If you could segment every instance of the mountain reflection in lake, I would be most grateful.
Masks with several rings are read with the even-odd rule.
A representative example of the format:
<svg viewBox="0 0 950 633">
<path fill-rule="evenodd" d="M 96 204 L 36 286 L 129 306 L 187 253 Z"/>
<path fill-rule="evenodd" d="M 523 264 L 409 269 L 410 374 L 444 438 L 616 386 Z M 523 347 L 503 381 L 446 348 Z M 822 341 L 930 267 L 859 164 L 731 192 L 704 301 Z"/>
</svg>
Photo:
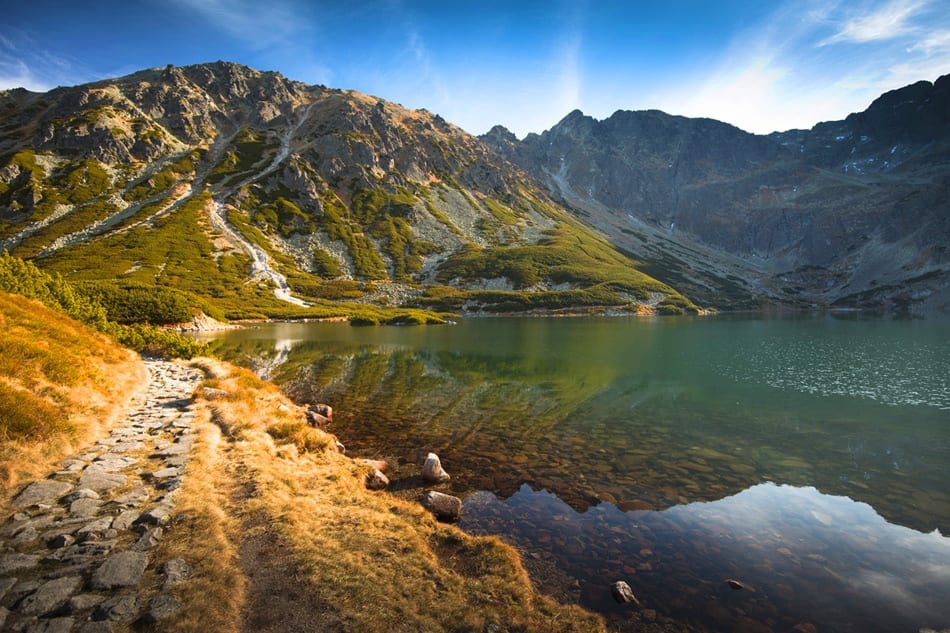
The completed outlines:
<svg viewBox="0 0 950 633">
<path fill-rule="evenodd" d="M 760 484 L 719 501 L 690 503 L 659 511 L 622 511 L 605 502 L 579 513 L 552 494 L 524 486 L 507 500 L 486 491 L 467 497 L 460 526 L 473 533 L 502 534 L 512 543 L 580 581 L 572 591 L 581 604 L 620 619 L 629 610 L 616 604 L 604 587 L 616 579 L 626 579 L 645 608 L 679 621 L 691 621 L 698 630 L 730 630 L 749 619 L 762 625 L 748 630 L 794 630 L 795 626 L 810 624 L 820 631 L 891 632 L 946 627 L 950 622 L 946 600 L 950 594 L 950 540 L 935 532 L 927 534 L 888 523 L 869 506 L 844 497 L 824 495 L 813 488 L 770 484 Z M 734 591 L 725 580 L 738 579 L 745 588 Z"/>
<path fill-rule="evenodd" d="M 396 465 L 395 487 L 414 473 L 427 450 L 437 451 L 452 476 L 451 490 L 466 498 L 462 525 L 470 530 L 501 535 L 521 546 L 539 584 L 618 618 L 608 590 L 612 581 L 627 578 L 648 608 L 690 630 L 790 631 L 802 623 L 833 631 L 891 631 L 950 628 L 950 606 L 932 597 L 948 595 L 946 539 L 933 531 L 950 532 L 950 326 L 945 322 L 840 321 L 835 319 L 756 320 L 710 319 L 481 319 L 450 327 L 354 328 L 344 324 L 275 324 L 213 336 L 220 355 L 266 374 L 299 402 L 328 401 L 338 412 L 332 429 L 355 455 L 384 458 Z M 749 588 L 733 592 L 724 582 L 733 576 Z"/>
</svg>

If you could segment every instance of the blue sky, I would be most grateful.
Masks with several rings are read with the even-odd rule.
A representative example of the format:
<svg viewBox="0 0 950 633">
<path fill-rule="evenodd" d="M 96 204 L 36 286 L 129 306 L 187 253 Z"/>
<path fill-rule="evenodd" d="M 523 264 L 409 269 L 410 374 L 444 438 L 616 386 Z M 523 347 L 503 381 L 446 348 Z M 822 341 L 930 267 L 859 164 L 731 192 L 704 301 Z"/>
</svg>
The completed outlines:
<svg viewBox="0 0 950 633">
<path fill-rule="evenodd" d="M 7 4 L 0 28 L 0 89 L 21 86 L 34 90 L 77 84 L 168 64 L 185 65 L 222 59 L 280 73 L 292 79 L 363 91 L 414 108 L 425 108 L 474 133 L 482 133 L 498 122 L 519 135 L 546 130 L 576 107 L 600 119 L 619 109 L 660 109 L 673 114 L 717 118 L 757 134 L 808 126 L 862 110 L 880 93 L 923 79 L 931 81 L 950 71 L 950 0 L 851 0 L 585 1 L 353 0 L 155 0 L 60 2 L 32 0 Z"/>
</svg>

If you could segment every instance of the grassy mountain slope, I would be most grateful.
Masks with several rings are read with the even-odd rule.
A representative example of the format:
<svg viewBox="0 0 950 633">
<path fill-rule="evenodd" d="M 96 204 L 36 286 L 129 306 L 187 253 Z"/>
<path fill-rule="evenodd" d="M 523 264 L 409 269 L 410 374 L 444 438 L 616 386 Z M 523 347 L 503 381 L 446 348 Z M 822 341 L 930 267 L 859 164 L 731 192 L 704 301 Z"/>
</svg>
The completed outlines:
<svg viewBox="0 0 950 633">
<path fill-rule="evenodd" d="M 695 308 L 680 293 L 637 270 L 643 265 L 627 258 L 543 193 L 530 178 L 497 156 L 484 143 L 427 111 L 415 111 L 359 93 L 306 85 L 220 61 L 198 66 L 147 70 L 122 78 L 37 95 L 20 90 L 0 92 L 0 108 L 8 115 L 0 131 L 0 247 L 78 282 L 108 280 L 177 289 L 191 296 L 195 307 L 222 317 L 347 315 L 379 321 L 379 312 L 364 305 L 496 311 L 547 308 L 607 307 L 633 311 L 653 308 L 665 300 L 668 312 Z M 406 313 L 411 321 L 430 318 Z"/>
</svg>

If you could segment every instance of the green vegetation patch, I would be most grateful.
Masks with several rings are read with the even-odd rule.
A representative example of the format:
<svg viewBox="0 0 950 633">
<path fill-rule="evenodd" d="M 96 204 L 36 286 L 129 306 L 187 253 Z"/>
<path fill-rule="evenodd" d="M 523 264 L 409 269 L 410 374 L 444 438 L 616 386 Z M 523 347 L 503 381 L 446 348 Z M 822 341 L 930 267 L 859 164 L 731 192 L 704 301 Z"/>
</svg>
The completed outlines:
<svg viewBox="0 0 950 633">
<path fill-rule="evenodd" d="M 261 161 L 268 146 L 267 142 L 263 139 L 259 133 L 245 127 L 235 138 L 232 144 L 233 150 L 228 152 L 222 160 L 210 173 L 207 179 L 208 184 L 215 184 L 230 176 L 247 172 Z"/>
<path fill-rule="evenodd" d="M 484 279 L 507 278 L 516 289 L 525 289 L 543 282 L 554 284 L 568 283 L 579 286 L 591 286 L 599 284 L 611 284 L 614 290 L 627 292 L 641 299 L 646 299 L 651 291 L 676 294 L 674 290 L 637 270 L 632 261 L 616 251 L 608 244 L 582 228 L 564 223 L 546 232 L 545 237 L 535 245 L 500 247 L 482 249 L 472 245 L 450 257 L 438 268 L 437 279 L 444 283 L 454 280 L 469 283 Z"/>
<path fill-rule="evenodd" d="M 278 196 L 274 202 L 257 207 L 253 212 L 251 218 L 254 224 L 266 232 L 278 232 L 284 237 L 288 237 L 294 234 L 311 234 L 318 228 L 312 217 L 305 213 L 295 204 L 283 196 Z"/>
<path fill-rule="evenodd" d="M 318 219 L 319 224 L 331 240 L 338 240 L 343 242 L 349 253 L 356 273 L 360 278 L 381 280 L 389 277 L 385 264 L 379 254 L 375 244 L 363 233 L 363 229 L 355 219 L 351 216 L 349 211 L 336 196 L 328 192 L 321 202 L 322 212 Z"/>
<path fill-rule="evenodd" d="M 109 320 L 122 324 L 146 323 L 154 325 L 180 324 L 191 321 L 195 313 L 193 306 L 199 303 L 195 297 L 173 288 L 158 287 L 139 284 L 124 284 L 113 282 L 104 281 L 79 284 L 75 287 L 79 293 L 104 306 Z"/>
<path fill-rule="evenodd" d="M 119 343 L 136 351 L 172 357 L 189 358 L 207 353 L 207 347 L 175 332 L 163 330 L 144 324 L 122 325 L 110 320 L 107 309 L 96 296 L 80 292 L 58 275 L 44 272 L 31 263 L 11 256 L 5 252 L 0 257 L 0 291 L 16 294 L 39 301 L 48 307 L 61 312 L 90 326 L 112 337 Z M 0 352 L 0 356 L 7 358 L 5 353 Z"/>
<path fill-rule="evenodd" d="M 418 200 L 407 191 L 402 190 L 395 194 L 380 190 L 360 190 L 353 195 L 351 209 L 354 218 L 374 237 L 380 241 L 382 249 L 392 262 L 392 279 L 404 282 L 422 270 L 423 256 L 432 252 L 434 245 L 414 239 L 411 227 L 407 220 Z"/>
</svg>

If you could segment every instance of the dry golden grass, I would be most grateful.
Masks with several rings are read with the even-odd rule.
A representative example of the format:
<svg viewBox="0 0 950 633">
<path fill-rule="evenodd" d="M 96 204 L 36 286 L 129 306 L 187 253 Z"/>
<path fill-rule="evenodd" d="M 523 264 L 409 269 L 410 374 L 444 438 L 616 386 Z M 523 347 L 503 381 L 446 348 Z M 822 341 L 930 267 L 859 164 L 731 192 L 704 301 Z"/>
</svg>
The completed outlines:
<svg viewBox="0 0 950 633">
<path fill-rule="evenodd" d="M 176 514 L 183 518 L 160 546 L 158 558 L 165 560 L 177 558 L 184 559 L 193 570 L 192 575 L 175 589 L 183 610 L 174 618 L 160 622 L 157 631 L 173 633 L 237 633 L 240 629 L 239 614 L 244 601 L 245 582 L 238 565 L 238 553 L 234 543 L 239 531 L 237 521 L 228 514 L 231 478 L 226 470 L 220 429 L 209 422 L 210 412 L 206 407 L 196 421 L 197 435 L 185 476 L 176 501 Z"/>
<path fill-rule="evenodd" d="M 146 370 L 138 356 L 72 319 L 24 297 L 0 292 L 0 492 L 0 506 L 6 506 L 19 482 L 49 471 L 55 462 L 105 435 L 109 427 L 127 412 L 130 399 L 146 386 Z"/>
<path fill-rule="evenodd" d="M 198 363 L 212 377 L 197 391 L 199 406 L 221 430 L 218 473 L 228 472 L 232 478 L 217 476 L 198 486 L 206 497 L 218 499 L 217 512 L 224 511 L 232 544 L 226 551 L 238 551 L 242 540 L 251 537 L 236 526 L 252 521 L 278 534 L 298 574 L 286 579 L 287 587 L 305 597 L 293 608 L 335 611 L 331 620 L 347 630 L 372 632 L 415 631 L 484 631 L 490 623 L 510 631 L 604 631 L 603 620 L 576 607 L 560 605 L 535 593 L 515 551 L 497 539 L 472 537 L 451 526 L 441 525 L 416 504 L 364 489 L 366 467 L 335 451 L 335 438 L 305 424 L 303 411 L 281 395 L 276 388 L 258 380 L 249 372 L 204 359 Z M 216 565 L 204 583 L 226 582 L 235 569 Z M 205 624 L 224 618 L 219 616 L 205 614 Z"/>
</svg>

